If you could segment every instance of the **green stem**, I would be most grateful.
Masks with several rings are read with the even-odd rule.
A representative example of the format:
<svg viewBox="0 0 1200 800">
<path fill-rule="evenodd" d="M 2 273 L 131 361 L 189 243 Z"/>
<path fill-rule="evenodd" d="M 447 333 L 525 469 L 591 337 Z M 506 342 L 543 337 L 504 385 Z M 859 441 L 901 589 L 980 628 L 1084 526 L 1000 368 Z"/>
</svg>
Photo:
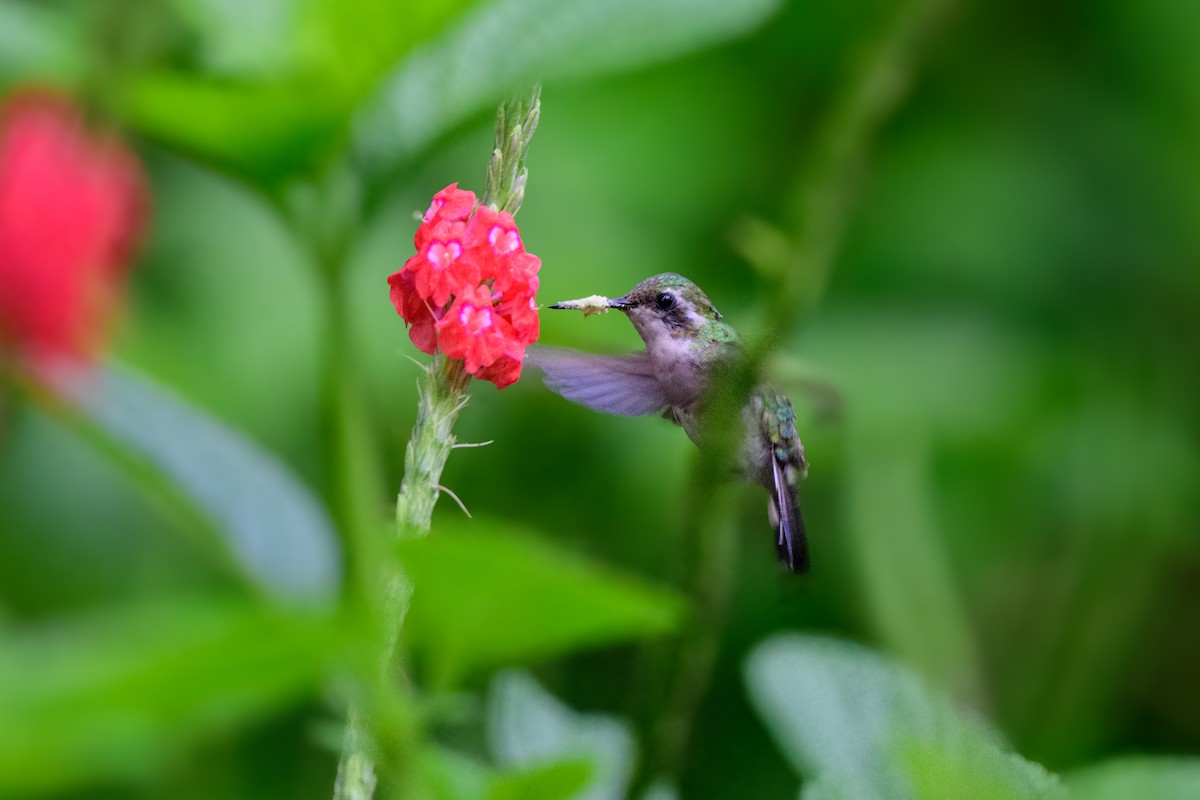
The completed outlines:
<svg viewBox="0 0 1200 800">
<path fill-rule="evenodd" d="M 401 538 L 422 537 L 429 532 L 433 511 L 441 491 L 440 482 L 442 472 L 456 441 L 452 430 L 459 413 L 467 403 L 470 378 L 461 363 L 436 352 L 419 389 L 417 418 L 406 450 L 404 475 L 396 504 L 396 530 Z M 376 739 L 372 737 L 372 721 L 361 706 L 352 703 L 348 716 L 334 796 L 335 800 L 370 800 L 379 778 L 375 767 L 380 754 L 374 752 Z M 389 681 L 397 641 L 411 594 L 411 588 L 400 574 L 393 574 L 387 584 L 384 598 L 381 657 L 377 661 L 379 679 Z M 416 787 L 411 775 L 404 773 L 413 744 L 419 740 L 418 723 L 410 713 L 399 718 L 400 730 L 393 731 L 393 752 L 388 754 L 392 771 L 402 787 L 413 789 L 402 793 L 410 797 Z"/>
<path fill-rule="evenodd" d="M 432 363 L 426 369 L 427 377 L 419 389 L 417 416 L 406 451 L 404 475 L 396 504 L 396 524 L 398 536 L 405 538 L 424 536 L 430 529 L 432 513 L 441 492 L 440 480 L 443 469 L 456 441 L 452 430 L 459 413 L 468 401 L 467 390 L 471 377 L 464 369 L 461 361 L 449 359 L 439 352 L 434 355 Z"/>
<path fill-rule="evenodd" d="M 738 557 L 736 511 L 731 488 L 723 475 L 713 481 L 701 468 L 692 472 L 686 507 L 693 510 L 684 512 L 684 528 L 689 539 L 690 561 L 684 565 L 688 586 L 690 613 L 679 635 L 659 657 L 658 674 L 662 684 L 655 696 L 662 698 L 649 732 L 648 750 L 631 796 L 640 796 L 655 779 L 682 774 L 692 725 L 700 704 L 706 695 L 718 654 Z"/>
<path fill-rule="evenodd" d="M 657 697 L 666 696 L 653 721 L 633 794 L 658 779 L 672 779 L 680 773 L 697 711 L 708 689 L 717 655 L 721 625 L 736 571 L 736 523 L 725 492 L 720 491 L 725 465 L 732 463 L 737 450 L 741 409 L 758 383 L 762 366 L 774 346 L 800 321 L 796 310 L 811 307 L 822 294 L 841 242 L 860 173 L 880 126 L 899 105 L 912 78 L 920 46 L 952 0 L 912 0 L 899 11 L 856 65 L 818 134 L 816 151 L 790 192 L 789 210 L 794 231 L 789 247 L 778 249 L 779 262 L 766 265 L 776 278 L 767 312 L 766 334 L 749 343 L 746 356 L 715 389 L 706 423 L 706 443 L 692 476 L 684 533 L 694 549 L 688 573 L 693 616 L 674 644 L 674 657 L 663 660 Z"/>
<path fill-rule="evenodd" d="M 341 757 L 338 767 L 333 797 L 339 800 L 371 800 L 378 781 L 369 752 L 371 745 L 359 709 L 352 705 L 348 713 L 346 730 Z"/>
<path fill-rule="evenodd" d="M 345 288 L 345 266 L 358 211 L 352 175 L 334 166 L 321 184 L 296 188 L 291 210 L 297 234 L 307 241 L 317 263 L 326 313 L 326 332 L 322 363 L 322 399 L 327 493 L 329 504 L 342 536 L 346 562 L 344 611 L 348 624 L 361 628 L 366 646 L 356 655 L 360 677 L 372 702 L 352 701 L 333 795 L 341 800 L 370 800 L 378 781 L 373 747 L 378 740 L 405 741 L 409 716 L 394 712 L 389 701 L 390 682 L 386 672 L 387 655 L 379 646 L 386 628 L 385 589 L 396 580 L 379 534 L 378 498 L 382 495 L 382 481 L 373 455 L 371 419 L 356 366 Z"/>
<path fill-rule="evenodd" d="M 434 508 L 442 492 L 441 475 L 456 441 L 452 428 L 468 399 L 467 392 L 471 378 L 462 363 L 437 352 L 425 370 L 425 377 L 418 389 L 417 417 L 406 449 L 404 474 L 396 502 L 395 525 L 399 538 L 423 537 L 429 533 Z M 419 722 L 407 707 L 392 715 L 390 736 L 381 736 L 379 714 L 369 715 L 363 705 L 351 703 L 333 800 L 370 800 L 379 779 L 377 764 L 385 755 L 398 797 L 419 796 L 420 789 L 408 761 L 420 741 Z M 522 203 L 527 179 L 526 154 L 540 115 L 540 91 L 536 86 L 530 98 L 511 100 L 502 105 L 497 116 L 495 145 L 489 167 L 484 203 L 515 215 Z M 396 646 L 412 590 L 400 573 L 393 573 L 383 587 L 380 677 L 385 686 L 393 679 Z"/>
<path fill-rule="evenodd" d="M 781 251 L 782 259 L 775 266 L 778 278 L 770 297 L 767 329 L 772 335 L 761 337 L 751 355 L 763 354 L 800 322 L 806 312 L 819 301 L 828 283 L 869 158 L 879 131 L 905 100 L 915 76 L 920 55 L 955 0 L 911 0 L 901 6 L 850 66 L 846 82 L 817 133 L 812 155 L 785 196 L 786 220 L 791 229 L 791 248 Z"/>
</svg>

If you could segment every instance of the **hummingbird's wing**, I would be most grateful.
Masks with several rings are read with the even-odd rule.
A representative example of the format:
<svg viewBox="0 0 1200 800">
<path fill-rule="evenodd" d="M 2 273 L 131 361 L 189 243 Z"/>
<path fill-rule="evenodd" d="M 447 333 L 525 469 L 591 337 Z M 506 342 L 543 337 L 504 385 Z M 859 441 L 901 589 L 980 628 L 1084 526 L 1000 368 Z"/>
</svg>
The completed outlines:
<svg viewBox="0 0 1200 800">
<path fill-rule="evenodd" d="M 662 411 L 668 404 L 646 352 L 612 357 L 563 348 L 536 346 L 528 349 L 524 362 L 542 371 L 546 387 L 565 398 L 597 411 L 621 415 L 645 415 Z"/>
</svg>

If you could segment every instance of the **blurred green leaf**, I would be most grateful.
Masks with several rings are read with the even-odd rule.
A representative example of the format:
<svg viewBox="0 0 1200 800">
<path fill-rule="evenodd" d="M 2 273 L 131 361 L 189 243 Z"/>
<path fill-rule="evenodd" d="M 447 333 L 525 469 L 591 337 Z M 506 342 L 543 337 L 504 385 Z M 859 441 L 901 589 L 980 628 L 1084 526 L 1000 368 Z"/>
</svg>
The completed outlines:
<svg viewBox="0 0 1200 800">
<path fill-rule="evenodd" d="M 124 88 L 124 111 L 131 125 L 163 142 L 257 182 L 274 183 L 312 170 L 336 150 L 348 115 L 367 90 L 419 40 L 430 35 L 452 17 L 465 0 L 436 3 L 397 4 L 388 0 L 268 0 L 250 5 L 219 0 L 174 0 L 176 7 L 196 37 L 204 73 L 148 72 L 133 76 Z"/>
<path fill-rule="evenodd" d="M 668 60 L 695 49 L 738 36 L 756 27 L 779 8 L 779 0 L 745 0 L 735 3 L 718 0 L 577 0 L 567 3 L 556 0 L 485 0 L 452 25 L 442 36 L 412 52 L 363 111 L 355 132 L 359 147 L 372 169 L 385 170 L 404 161 L 445 131 L 514 91 L 526 91 L 533 82 L 586 77 Z"/>
<path fill-rule="evenodd" d="M 611 716 L 578 713 L 551 696 L 527 672 L 511 671 L 497 676 L 491 684 L 487 721 L 488 740 L 497 762 L 503 766 L 523 769 L 546 792 L 545 797 L 576 797 L 588 800 L 625 798 L 633 768 L 636 746 L 628 723 Z M 575 782 L 575 791 L 567 794 L 551 793 L 551 788 L 562 792 Z M 518 794 L 502 795 L 506 797 L 531 796 Z"/>
<path fill-rule="evenodd" d="M 824 314 L 805 342 L 805 358 L 828 367 L 830 379 L 845 393 L 847 407 L 853 415 L 883 429 L 919 428 L 948 436 L 986 436 L 1021 411 L 1038 379 L 1033 369 L 1031 344 L 1013 331 L 974 314 L 920 306 L 914 309 L 878 308 L 867 305 L 853 311 L 837 310 Z"/>
<path fill-rule="evenodd" d="M 0 0 L 0 78 L 17 79 L 35 75 L 39 76 L 69 74 L 78 70 L 81 47 L 77 36 L 79 29 L 70 18 L 43 4 L 20 3 L 9 0 Z"/>
<path fill-rule="evenodd" d="M 482 800 L 486 798 L 490 783 L 493 779 L 493 772 L 488 766 L 469 756 L 441 747 L 428 747 L 422 752 L 420 765 L 424 783 L 429 795 L 436 800 Z"/>
<path fill-rule="evenodd" d="M 200 41 L 199 54 L 207 71 L 241 77 L 276 77 L 305 74 L 338 86 L 351 94 L 363 89 L 420 40 L 427 38 L 466 5 L 469 0 L 445 0 L 398 4 L 392 0 L 259 0 L 251 4 L 227 0 L 172 0 L 175 6 Z"/>
<path fill-rule="evenodd" d="M 897 655 L 960 699 L 975 699 L 982 693 L 982 671 L 975 637 L 947 551 L 937 529 L 936 496 L 930 458 L 930 438 L 920 427 L 888 428 L 858 416 L 849 420 L 846 441 L 847 458 L 845 503 L 849 534 L 872 622 L 879 635 Z"/>
<path fill-rule="evenodd" d="M 65 622 L 23 631 L 0 631 L 0 792 L 27 793 L 77 786 L 94 780 L 138 778 L 151 774 L 196 739 L 242 725 L 313 689 L 334 644 L 329 626 L 321 620 L 250 605 L 197 599 L 164 601 L 127 608 L 106 610 Z"/>
<path fill-rule="evenodd" d="M 416 590 L 403 632 L 410 644 L 427 659 L 434 681 L 451 681 L 472 669 L 554 655 L 562 652 L 630 638 L 662 634 L 672 629 L 680 616 L 680 601 L 673 594 L 578 560 L 498 523 L 476 521 L 469 526 L 441 526 L 426 538 L 403 542 L 400 556 Z"/>
<path fill-rule="evenodd" d="M 651 784 L 641 796 L 641 800 L 680 800 L 681 795 L 677 787 L 672 783 L 660 779 Z"/>
<path fill-rule="evenodd" d="M 169 479 L 214 522 L 236 561 L 256 583 L 280 598 L 308 603 L 330 602 L 340 582 L 340 557 L 336 535 L 324 510 L 309 491 L 276 458 L 211 417 L 169 395 L 132 372 L 110 367 L 86 374 L 81 382 L 72 383 L 76 408 L 110 440 Z"/>
<path fill-rule="evenodd" d="M 1021 393 L 1034 383 L 1025 346 L 1010 333 L 964 314 L 882 312 L 833 314 L 822 320 L 809 351 L 818 362 L 836 366 L 833 379 L 845 396 L 845 502 L 848 530 L 873 628 L 891 651 L 961 699 L 975 699 L 982 693 L 982 661 L 939 516 L 939 487 L 934 465 L 939 441 L 988 436 L 1023 407 Z"/>
<path fill-rule="evenodd" d="M 1142 800 L 1193 800 L 1200 796 L 1200 758 L 1132 757 L 1115 760 L 1081 769 L 1064 776 L 1073 800 L 1128 800 L 1135 798 Z"/>
<path fill-rule="evenodd" d="M 306 0 L 299 19 L 298 37 L 306 72 L 333 79 L 350 95 L 358 97 L 361 91 L 371 86 L 418 42 L 428 39 L 468 4 L 470 0 L 425 0 L 419 3 L 397 3 L 392 0 Z"/>
<path fill-rule="evenodd" d="M 184 73 L 150 72 L 133 77 L 123 89 L 123 112 L 128 124 L 159 141 L 256 181 L 271 183 L 315 167 L 333 149 L 345 111 L 344 103 L 324 82 L 289 79 L 266 83 L 231 82 Z"/>
<path fill-rule="evenodd" d="M 1135 541 L 1139 547 L 1191 539 L 1194 533 L 1183 520 L 1200 484 L 1200 453 L 1192 445 L 1184 420 L 1103 392 L 1103 387 L 1095 387 L 1096 397 L 1085 408 L 1071 407 L 1058 416 L 1044 415 L 1043 429 L 1032 432 L 1031 461 L 1063 507 L 1070 509 L 1074 518 L 1087 521 L 1090 533 Z M 1138 469 L 1107 470 L 1094 468 L 1098 464 L 1138 464 Z"/>
<path fill-rule="evenodd" d="M 593 768 L 589 760 L 564 760 L 502 775 L 495 780 L 487 796 L 489 800 L 570 800 L 579 796 L 592 780 Z"/>
<path fill-rule="evenodd" d="M 299 9 L 304 3 L 300 0 L 257 0 L 247 3 L 236 0 L 170 0 L 196 35 L 199 42 L 199 55 L 206 68 L 214 73 L 244 76 L 278 76 L 295 67 L 295 31 Z"/>
<path fill-rule="evenodd" d="M 930 690 L 911 672 L 860 646 L 832 640 L 792 635 L 775 637 L 754 649 L 746 663 L 746 678 L 751 699 L 785 754 L 804 776 L 817 779 L 817 791 L 805 796 L 846 800 L 950 800 L 963 797 L 1013 800 L 1062 797 L 1058 778 L 1010 751 L 996 732 L 978 718 L 956 709 L 946 697 Z"/>
<path fill-rule="evenodd" d="M 439 747 L 430 747 L 423 752 L 421 760 L 422 777 L 428 794 L 436 800 L 567 800 L 578 796 L 591 780 L 593 770 L 590 760 L 581 758 L 552 761 L 523 768 L 519 766 L 507 771 L 498 771 L 465 754 Z"/>
</svg>

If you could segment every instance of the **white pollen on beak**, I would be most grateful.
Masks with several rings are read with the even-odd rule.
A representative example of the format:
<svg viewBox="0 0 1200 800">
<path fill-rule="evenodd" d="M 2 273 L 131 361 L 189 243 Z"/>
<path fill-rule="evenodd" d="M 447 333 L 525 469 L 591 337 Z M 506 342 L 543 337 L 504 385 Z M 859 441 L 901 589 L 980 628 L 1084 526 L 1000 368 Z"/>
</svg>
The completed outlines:
<svg viewBox="0 0 1200 800">
<path fill-rule="evenodd" d="M 604 296 L 597 295 L 593 295 L 588 297 L 578 299 L 559 302 L 554 304 L 556 308 L 581 311 L 585 317 L 594 314 L 603 314 L 608 312 L 610 299 Z"/>
</svg>

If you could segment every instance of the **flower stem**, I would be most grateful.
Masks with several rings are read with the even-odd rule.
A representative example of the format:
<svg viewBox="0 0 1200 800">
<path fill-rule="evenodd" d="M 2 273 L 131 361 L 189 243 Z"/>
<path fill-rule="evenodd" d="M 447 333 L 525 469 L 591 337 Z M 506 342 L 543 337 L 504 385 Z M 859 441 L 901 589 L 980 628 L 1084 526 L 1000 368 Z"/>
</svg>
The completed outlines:
<svg viewBox="0 0 1200 800">
<path fill-rule="evenodd" d="M 452 428 L 459 413 L 468 401 L 467 390 L 471 377 L 464 369 L 461 361 L 449 359 L 439 351 L 426 369 L 427 377 L 418 390 L 417 418 L 406 450 L 404 475 L 396 504 L 396 528 L 401 539 L 425 536 L 430 528 L 432 514 L 440 493 L 439 486 L 443 469 L 456 441 Z"/>
<path fill-rule="evenodd" d="M 341 758 L 339 762 L 335 784 L 334 795 L 335 800 L 371 800 L 377 783 L 377 778 L 372 761 L 368 753 L 369 743 L 366 739 L 366 732 L 359 708 L 352 706 L 348 713 L 346 730 Z"/>
<path fill-rule="evenodd" d="M 456 441 L 452 428 L 469 398 L 467 393 L 471 379 L 462 362 L 436 352 L 418 388 L 418 408 L 413 430 L 406 448 L 404 474 L 396 500 L 395 525 L 399 538 L 423 537 L 429 533 L 433 511 L 441 492 L 441 475 Z M 379 715 L 359 702 L 350 705 L 334 792 L 334 800 L 371 800 L 378 781 L 377 758 L 385 756 L 400 797 L 421 794 L 412 773 L 402 774 L 413 762 L 413 752 L 420 742 L 420 724 L 408 707 L 391 716 L 389 736 L 381 736 Z M 495 147 L 488 168 L 484 204 L 515 215 L 522 203 L 527 179 L 526 154 L 540 115 L 540 89 L 535 87 L 530 97 L 507 101 L 498 110 Z M 391 574 L 383 584 L 381 646 L 377 673 L 369 667 L 368 683 L 378 678 L 397 692 L 394 676 L 395 646 L 407 611 L 412 589 L 398 571 Z"/>
</svg>

